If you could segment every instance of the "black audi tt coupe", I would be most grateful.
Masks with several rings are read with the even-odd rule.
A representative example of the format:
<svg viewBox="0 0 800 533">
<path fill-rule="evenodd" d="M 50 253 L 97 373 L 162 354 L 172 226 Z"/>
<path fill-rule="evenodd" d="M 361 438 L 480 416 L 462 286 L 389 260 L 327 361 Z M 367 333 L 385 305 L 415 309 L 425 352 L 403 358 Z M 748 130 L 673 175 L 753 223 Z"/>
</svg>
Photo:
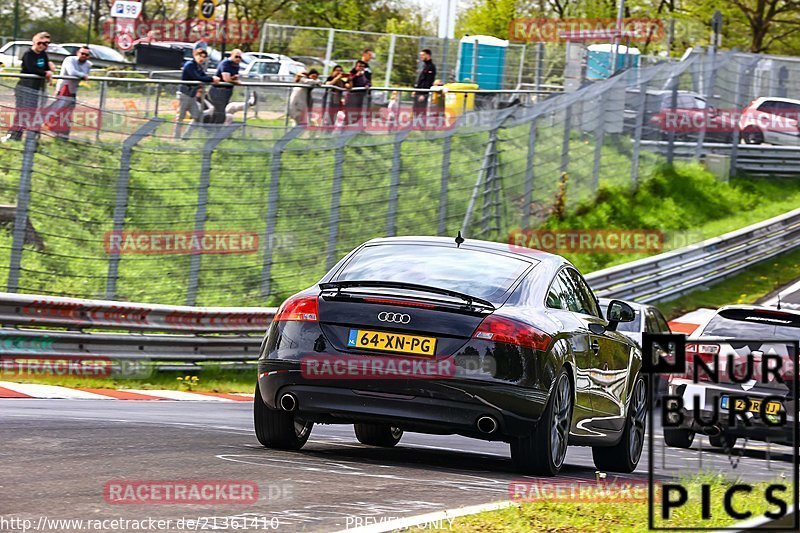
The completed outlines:
<svg viewBox="0 0 800 533">
<path fill-rule="evenodd" d="M 646 382 L 641 372 L 641 352 L 634 342 L 616 331 L 617 324 L 635 319 L 631 306 L 619 301 L 609 302 L 607 319 L 602 316 L 597 299 L 577 269 L 560 256 L 507 244 L 438 237 L 376 238 L 356 248 L 336 264 L 318 283 L 286 300 L 278 310 L 262 344 L 254 402 L 255 429 L 258 440 L 267 448 L 298 449 L 306 443 L 314 423 L 355 425 L 356 436 L 362 444 L 389 447 L 397 445 L 404 431 L 463 436 L 508 442 L 518 472 L 555 476 L 563 465 L 568 445 L 592 446 L 595 465 L 602 470 L 628 472 L 636 469 L 643 447 L 647 407 Z"/>
</svg>

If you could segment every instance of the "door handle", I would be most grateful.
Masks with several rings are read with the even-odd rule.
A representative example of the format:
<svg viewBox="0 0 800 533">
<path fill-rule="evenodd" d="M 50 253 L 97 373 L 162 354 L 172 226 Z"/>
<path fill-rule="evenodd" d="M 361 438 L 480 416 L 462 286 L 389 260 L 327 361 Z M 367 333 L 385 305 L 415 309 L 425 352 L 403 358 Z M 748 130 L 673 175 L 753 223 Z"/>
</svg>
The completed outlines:
<svg viewBox="0 0 800 533">
<path fill-rule="evenodd" d="M 590 342 L 590 347 L 594 355 L 598 355 L 600 350 L 600 348 L 599 343 L 595 340 L 594 340 Z"/>
</svg>

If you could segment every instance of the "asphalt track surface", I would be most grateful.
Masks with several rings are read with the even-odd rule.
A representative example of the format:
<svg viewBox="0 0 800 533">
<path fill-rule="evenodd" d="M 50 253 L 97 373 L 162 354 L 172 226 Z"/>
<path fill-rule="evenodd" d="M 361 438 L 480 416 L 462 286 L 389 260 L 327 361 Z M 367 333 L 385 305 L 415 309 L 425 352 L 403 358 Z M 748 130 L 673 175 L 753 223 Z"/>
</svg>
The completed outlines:
<svg viewBox="0 0 800 533">
<path fill-rule="evenodd" d="M 267 517 L 271 526 L 248 526 L 248 530 L 334 531 L 387 519 L 509 499 L 509 483 L 514 480 L 537 480 L 514 473 L 506 443 L 480 441 L 454 436 L 407 434 L 394 450 L 364 446 L 357 442 L 351 426 L 315 426 L 308 444 L 299 453 L 263 449 L 253 436 L 251 403 L 0 399 L 0 517 L 84 519 L 202 519 L 196 530 L 223 530 L 224 517 Z M 106 502 L 103 488 L 108 481 L 123 480 L 245 480 L 259 484 L 260 500 L 252 505 L 121 505 Z M 696 439 L 693 450 L 664 449 L 656 428 L 655 476 L 662 479 L 703 469 L 754 479 L 773 479 L 782 472 L 791 477 L 791 449 L 774 445 L 768 455 L 762 443 L 749 443 L 740 458 L 708 449 L 707 439 Z M 597 478 L 589 448 L 570 448 L 560 480 Z M 635 473 L 621 477 L 627 480 L 647 480 L 646 454 Z"/>
</svg>

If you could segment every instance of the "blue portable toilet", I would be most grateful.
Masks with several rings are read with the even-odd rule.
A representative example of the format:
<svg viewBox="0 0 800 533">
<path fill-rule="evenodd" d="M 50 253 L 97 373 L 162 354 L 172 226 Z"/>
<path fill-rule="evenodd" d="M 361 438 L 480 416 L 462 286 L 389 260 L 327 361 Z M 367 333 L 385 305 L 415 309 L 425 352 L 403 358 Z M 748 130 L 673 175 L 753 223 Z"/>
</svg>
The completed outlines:
<svg viewBox="0 0 800 533">
<path fill-rule="evenodd" d="M 463 37 L 460 42 L 458 76 L 458 81 L 477 83 L 481 89 L 502 89 L 506 50 L 509 42 L 490 36 L 474 35 Z M 477 43 L 477 65 L 473 60 Z M 473 80 L 473 67 L 475 71 Z"/>
<path fill-rule="evenodd" d="M 586 77 L 589 80 L 597 80 L 609 78 L 612 70 L 611 66 L 614 44 L 607 43 L 605 44 L 596 44 L 588 46 L 586 60 L 587 64 Z M 640 53 L 638 49 L 619 45 L 616 60 L 616 72 L 626 68 L 634 69 L 638 69 L 640 65 Z"/>
</svg>

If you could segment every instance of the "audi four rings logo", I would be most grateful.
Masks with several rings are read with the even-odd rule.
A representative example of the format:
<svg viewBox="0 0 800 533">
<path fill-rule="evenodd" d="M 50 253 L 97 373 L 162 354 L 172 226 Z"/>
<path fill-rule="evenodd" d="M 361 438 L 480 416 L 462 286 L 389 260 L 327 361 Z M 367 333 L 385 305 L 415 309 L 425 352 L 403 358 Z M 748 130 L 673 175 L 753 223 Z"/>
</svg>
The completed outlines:
<svg viewBox="0 0 800 533">
<path fill-rule="evenodd" d="M 377 317 L 380 321 L 397 323 L 404 324 L 408 324 L 411 320 L 411 316 L 407 314 L 396 313 L 382 312 L 377 315 Z"/>
</svg>

